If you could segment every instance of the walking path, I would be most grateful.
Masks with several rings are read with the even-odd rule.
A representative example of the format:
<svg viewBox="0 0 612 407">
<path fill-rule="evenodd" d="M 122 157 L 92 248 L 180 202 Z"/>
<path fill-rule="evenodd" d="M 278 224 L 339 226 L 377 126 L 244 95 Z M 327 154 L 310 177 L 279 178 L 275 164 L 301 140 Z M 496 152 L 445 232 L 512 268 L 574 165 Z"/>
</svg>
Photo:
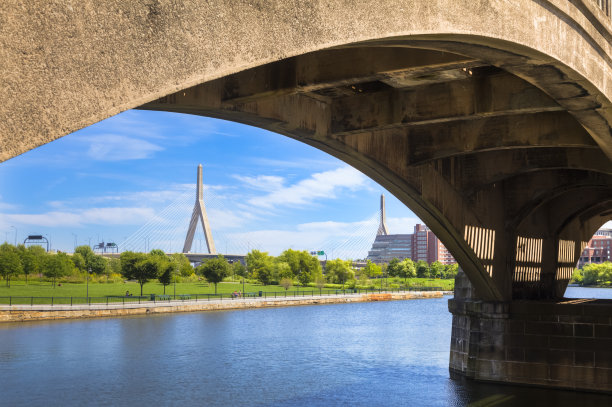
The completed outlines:
<svg viewBox="0 0 612 407">
<path fill-rule="evenodd" d="M 294 296 L 272 298 L 256 297 L 229 299 L 170 300 L 161 302 L 145 301 L 138 303 L 81 304 L 77 305 L 42 305 L 38 304 L 30 305 L 0 305 L 0 322 L 14 322 L 55 319 L 84 318 L 111 317 L 133 315 L 143 315 L 157 313 L 208 311 L 306 305 L 398 300 L 433 298 L 441 298 L 445 292 L 439 291 L 394 292 L 344 294 L 332 295 Z"/>
</svg>

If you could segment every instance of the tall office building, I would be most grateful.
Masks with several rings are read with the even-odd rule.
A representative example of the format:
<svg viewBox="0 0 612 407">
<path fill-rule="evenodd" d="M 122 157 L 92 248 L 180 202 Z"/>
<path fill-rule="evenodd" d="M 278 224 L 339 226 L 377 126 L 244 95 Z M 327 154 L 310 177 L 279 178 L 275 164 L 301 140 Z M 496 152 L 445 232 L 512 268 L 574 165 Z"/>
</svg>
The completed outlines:
<svg viewBox="0 0 612 407">
<path fill-rule="evenodd" d="M 375 240 L 368 254 L 368 259 L 375 263 L 387 263 L 394 258 L 402 259 L 409 258 L 416 262 L 422 260 L 429 263 L 437 261 L 443 264 L 451 264 L 456 263 L 455 259 L 434 234 L 425 225 L 417 224 L 414 229 L 414 233 L 410 234 L 388 234 L 386 223 L 384 200 L 384 196 L 381 194 L 381 218 L 380 223 Z"/>
</svg>

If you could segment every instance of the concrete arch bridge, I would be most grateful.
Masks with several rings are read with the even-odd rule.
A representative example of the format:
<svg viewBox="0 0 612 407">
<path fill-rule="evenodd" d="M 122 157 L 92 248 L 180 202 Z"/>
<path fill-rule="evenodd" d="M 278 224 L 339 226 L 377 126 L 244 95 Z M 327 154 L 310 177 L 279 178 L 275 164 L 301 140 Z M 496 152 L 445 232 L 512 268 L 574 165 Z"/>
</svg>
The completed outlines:
<svg viewBox="0 0 612 407">
<path fill-rule="evenodd" d="M 612 391 L 612 305 L 603 303 L 568 304 L 561 299 L 584 244 L 599 226 L 612 218 L 612 29 L 609 0 L 449 0 L 277 1 L 167 0 L 51 2 L 7 0 L 0 5 L 0 138 L 0 159 L 5 160 L 130 108 L 178 112 L 221 118 L 265 128 L 310 144 L 351 164 L 384 186 L 414 211 L 453 253 L 467 276 L 449 305 L 454 315 L 450 370 L 477 379 Z"/>
</svg>

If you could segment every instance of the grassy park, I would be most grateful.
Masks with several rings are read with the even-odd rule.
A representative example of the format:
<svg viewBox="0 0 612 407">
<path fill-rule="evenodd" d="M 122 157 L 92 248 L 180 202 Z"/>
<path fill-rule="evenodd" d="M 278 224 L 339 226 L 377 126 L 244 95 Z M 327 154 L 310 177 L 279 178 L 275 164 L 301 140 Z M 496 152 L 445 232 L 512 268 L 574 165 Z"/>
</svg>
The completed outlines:
<svg viewBox="0 0 612 407">
<path fill-rule="evenodd" d="M 445 266 L 437 262 L 431 264 L 394 259 L 387 265 L 378 265 L 368 261 L 364 268 L 355 268 L 350 260 L 328 260 L 323 268 L 319 260 L 305 251 L 286 250 L 280 256 L 274 257 L 265 252 L 253 250 L 246 255 L 245 264 L 238 262 L 230 263 L 222 256 L 210 259 L 194 268 L 184 254 L 167 254 L 160 250 L 153 250 L 149 253 L 123 252 L 119 258 L 106 258 L 95 253 L 87 246 L 78 246 L 72 254 L 60 253 L 47 253 L 39 246 L 15 246 L 5 243 L 0 246 L 0 275 L 6 284 L 0 285 L 0 303 L 24 303 L 22 297 L 28 297 L 30 303 L 46 303 L 45 298 L 54 303 L 80 303 L 84 297 L 88 297 L 94 302 L 125 301 L 127 291 L 137 300 L 139 296 L 164 295 L 211 296 L 215 294 L 224 294 L 228 296 L 236 290 L 244 293 L 314 291 L 324 290 L 334 292 L 340 289 L 379 290 L 417 289 L 427 287 L 434 287 L 448 291 L 452 290 L 457 269 L 456 265 Z"/>
<path fill-rule="evenodd" d="M 132 295 L 140 295 L 140 285 L 135 281 L 107 283 L 92 283 L 88 285 L 84 283 L 64 283 L 54 285 L 48 281 L 41 281 L 36 279 L 31 279 L 26 285 L 24 280 L 12 280 L 10 288 L 0 284 L 0 297 L 85 297 L 88 289 L 89 297 L 124 296 L 128 290 Z M 173 295 L 176 287 L 176 295 L 187 294 L 214 294 L 214 285 L 201 280 L 201 282 L 176 282 L 166 286 L 166 294 Z M 408 285 L 414 287 L 440 287 L 446 290 L 452 290 L 452 280 L 414 278 L 407 281 Z M 278 285 L 263 285 L 251 282 L 244 282 L 244 292 L 282 292 L 286 290 Z M 243 291 L 243 285 L 241 281 L 225 281 L 218 284 L 217 293 L 229 294 L 235 291 Z M 164 286 L 156 281 L 150 281 L 143 286 L 143 295 L 155 294 L 160 295 L 164 293 Z M 318 287 L 310 286 L 302 287 L 292 286 L 287 290 L 291 292 L 300 291 L 319 291 Z M 333 284 L 325 284 L 324 291 L 334 291 L 343 287 Z M 392 278 L 387 281 L 383 281 L 383 289 L 390 289 Z M 380 289 L 380 284 L 375 284 L 369 289 Z M 6 303 L 4 299 L 0 298 L 0 303 Z M 397 289 L 393 283 L 393 289 Z"/>
</svg>

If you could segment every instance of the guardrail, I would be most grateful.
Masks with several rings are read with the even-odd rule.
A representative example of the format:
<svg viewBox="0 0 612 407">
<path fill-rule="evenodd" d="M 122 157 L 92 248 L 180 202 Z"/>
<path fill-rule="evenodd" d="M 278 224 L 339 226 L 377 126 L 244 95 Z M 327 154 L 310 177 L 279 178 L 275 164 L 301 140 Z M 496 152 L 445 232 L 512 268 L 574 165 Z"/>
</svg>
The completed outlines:
<svg viewBox="0 0 612 407">
<path fill-rule="evenodd" d="M 440 287 L 411 287 L 403 289 L 366 289 L 302 290 L 289 290 L 268 292 L 264 291 L 249 292 L 237 297 L 233 293 L 203 294 L 158 295 L 154 294 L 143 296 L 120 296 L 112 295 L 101 297 L 46 297 L 24 296 L 0 296 L 0 305 L 67 305 L 72 306 L 97 304 L 95 305 L 123 304 L 160 303 L 174 301 L 195 301 L 230 300 L 254 298 L 310 297 L 328 295 L 343 295 L 377 293 L 395 293 L 415 291 L 445 291 Z"/>
</svg>

